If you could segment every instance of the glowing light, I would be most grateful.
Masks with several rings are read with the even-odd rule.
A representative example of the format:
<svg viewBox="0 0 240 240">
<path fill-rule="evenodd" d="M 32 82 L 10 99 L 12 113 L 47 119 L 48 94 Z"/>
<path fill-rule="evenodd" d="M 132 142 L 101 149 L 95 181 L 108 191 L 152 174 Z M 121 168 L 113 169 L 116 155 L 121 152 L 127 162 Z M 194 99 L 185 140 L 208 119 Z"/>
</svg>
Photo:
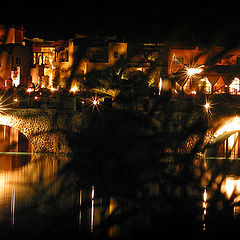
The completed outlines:
<svg viewBox="0 0 240 240">
<path fill-rule="evenodd" d="M 15 208 L 16 202 L 15 189 L 13 189 L 11 195 L 11 224 L 14 225 L 15 223 Z"/>
<path fill-rule="evenodd" d="M 162 77 L 161 79 L 160 77 L 158 86 L 159 88 L 159 96 L 161 94 L 162 86 Z"/>
<path fill-rule="evenodd" d="M 194 75 L 199 74 L 203 71 L 201 67 L 193 68 L 192 67 L 190 68 L 187 67 L 187 70 L 186 68 L 188 76 L 192 77 Z"/>
<path fill-rule="evenodd" d="M 225 194 L 228 199 L 230 199 L 230 198 L 234 192 L 237 194 L 239 194 L 240 192 L 240 179 L 238 177 L 228 176 L 224 181 L 221 186 L 221 192 Z"/>
<path fill-rule="evenodd" d="M 203 194 L 203 217 L 206 216 L 207 212 L 207 191 L 205 186 Z"/>
<path fill-rule="evenodd" d="M 206 188 L 204 188 L 203 199 L 204 202 L 208 201 L 207 200 L 207 193 Z"/>
<path fill-rule="evenodd" d="M 205 102 L 207 103 L 204 105 L 204 107 L 206 111 L 206 112 L 210 112 L 209 111 L 211 107 L 209 102 Z"/>
<path fill-rule="evenodd" d="M 99 113 L 100 111 L 100 102 L 98 98 L 97 97 L 96 95 L 94 98 L 93 96 L 91 100 L 89 100 L 94 111 L 95 107 Z"/>
<path fill-rule="evenodd" d="M 235 77 L 231 84 L 230 84 L 229 88 L 229 92 L 232 94 L 239 94 L 240 90 L 240 82 L 239 78 Z"/>
<path fill-rule="evenodd" d="M 20 82 L 20 67 L 15 67 L 17 68 L 12 71 L 11 72 L 12 86 L 16 86 L 15 87 L 19 86 Z"/>
<path fill-rule="evenodd" d="M 14 98 L 12 103 L 12 101 L 8 103 L 6 102 L 10 99 L 13 98 L 14 94 L 9 96 L 5 98 L 5 95 L 7 91 L 5 92 L 1 95 L 0 96 L 0 113 L 3 113 L 4 115 L 4 111 L 8 109 L 7 107 L 13 105 L 13 103 L 16 103 L 18 101 L 16 97 L 15 96 L 15 100 Z"/>
<path fill-rule="evenodd" d="M 238 116 L 236 116 L 234 117 L 229 120 L 219 129 L 218 129 L 214 135 L 215 135 L 215 137 L 219 136 L 226 132 L 235 131 L 236 131 L 240 130 L 240 120 Z"/>
<path fill-rule="evenodd" d="M 185 81 L 183 85 L 183 89 L 184 91 L 187 90 L 187 92 L 194 94 L 196 94 L 196 91 L 190 91 L 192 90 L 194 85 L 196 85 L 195 83 L 192 87 L 192 85 L 195 80 L 198 82 L 199 79 L 201 78 L 199 74 L 203 71 L 203 65 L 199 66 L 193 64 L 190 66 L 185 66 L 182 72 L 182 77 L 184 80 Z"/>
<path fill-rule="evenodd" d="M 29 93 L 33 92 L 34 90 L 32 88 L 28 88 L 26 91 Z"/>
<path fill-rule="evenodd" d="M 75 85 L 73 85 L 70 90 L 70 92 L 73 92 L 74 93 L 78 91 L 80 89 Z"/>
<path fill-rule="evenodd" d="M 57 89 L 52 86 L 51 85 L 50 91 L 53 92 L 57 91 Z"/>
<path fill-rule="evenodd" d="M 93 232 L 94 226 L 94 206 L 95 192 L 94 186 L 92 186 L 91 199 L 91 232 Z"/>
<path fill-rule="evenodd" d="M 99 104 L 98 100 L 93 99 L 95 100 L 93 100 L 93 105 L 98 105 Z"/>
<path fill-rule="evenodd" d="M 79 205 L 80 209 L 79 214 L 79 225 L 81 225 L 82 217 L 82 209 L 83 195 L 83 190 L 80 190 L 79 195 Z"/>
</svg>

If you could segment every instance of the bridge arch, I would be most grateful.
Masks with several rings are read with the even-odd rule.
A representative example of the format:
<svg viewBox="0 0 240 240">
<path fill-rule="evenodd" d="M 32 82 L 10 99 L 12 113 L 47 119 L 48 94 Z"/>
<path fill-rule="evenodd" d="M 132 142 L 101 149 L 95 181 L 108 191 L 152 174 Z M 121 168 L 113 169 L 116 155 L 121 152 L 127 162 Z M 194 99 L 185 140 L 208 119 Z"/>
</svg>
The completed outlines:
<svg viewBox="0 0 240 240">
<path fill-rule="evenodd" d="M 236 115 L 237 116 L 230 117 L 226 119 L 222 120 L 214 134 L 215 137 L 218 137 L 229 132 L 240 131 L 240 116 Z"/>
<path fill-rule="evenodd" d="M 51 112 L 42 112 L 37 109 L 18 109 L 16 110 L 9 110 L 4 112 L 0 112 L 0 125 L 4 125 L 15 128 L 25 135 L 33 146 L 34 152 L 62 152 L 67 153 L 72 151 L 69 148 L 67 143 L 66 138 L 60 131 L 56 132 L 52 131 L 52 123 L 51 119 L 53 115 Z"/>
<path fill-rule="evenodd" d="M 28 135 L 24 128 L 19 125 L 19 122 L 17 118 L 13 116 L 5 114 L 0 113 L 0 125 L 4 125 L 7 126 L 12 127 L 18 130 L 27 137 L 28 137 Z"/>
<path fill-rule="evenodd" d="M 234 134 L 238 132 L 240 132 L 240 116 L 236 116 L 238 115 L 232 117 L 228 117 L 230 118 L 220 120 L 220 123 L 218 123 L 218 127 L 217 128 L 214 132 L 213 134 L 213 138 L 208 147 L 206 152 L 206 156 L 209 157 L 216 157 L 217 155 L 217 151 L 219 147 L 223 142 Z M 233 143 L 234 146 L 237 143 Z"/>
</svg>

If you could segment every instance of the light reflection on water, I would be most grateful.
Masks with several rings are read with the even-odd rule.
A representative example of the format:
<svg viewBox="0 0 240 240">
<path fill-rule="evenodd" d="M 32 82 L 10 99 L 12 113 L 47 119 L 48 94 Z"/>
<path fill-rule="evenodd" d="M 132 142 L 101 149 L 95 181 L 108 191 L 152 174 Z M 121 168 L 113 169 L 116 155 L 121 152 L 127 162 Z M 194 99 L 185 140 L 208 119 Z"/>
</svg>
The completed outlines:
<svg viewBox="0 0 240 240">
<path fill-rule="evenodd" d="M 14 224 L 15 220 L 16 197 L 20 199 L 23 194 L 22 192 L 23 188 L 19 185 L 18 187 L 16 183 L 24 178 L 21 174 L 21 168 L 31 161 L 32 157 L 32 148 L 25 136 L 21 134 L 18 130 L 7 126 L 0 125 L 0 211 L 0 221 L 5 221 L 3 220 L 9 219 L 12 224 Z"/>
<path fill-rule="evenodd" d="M 38 188 L 46 186 L 51 182 L 62 163 L 66 161 L 66 159 L 57 158 L 53 155 L 49 154 L 36 154 L 34 153 L 31 145 L 25 136 L 21 134 L 18 130 L 7 126 L 0 125 L 0 227 L 5 224 L 14 226 L 18 219 L 18 218 L 23 216 L 21 209 L 27 208 L 32 206 Z M 39 206 L 39 213 L 45 207 Z"/>
<path fill-rule="evenodd" d="M 51 209 L 51 205 L 46 204 L 48 197 L 56 195 L 60 191 L 62 182 L 56 177 L 56 173 L 63 167 L 65 163 L 69 161 L 69 157 L 65 155 L 45 154 L 39 154 L 33 153 L 32 147 L 27 140 L 18 130 L 5 126 L 0 126 L 0 229 L 7 224 L 7 225 L 15 228 L 20 225 L 26 220 L 26 222 L 31 221 L 27 215 L 25 218 L 25 212 L 21 209 L 26 209 L 33 212 L 32 218 L 36 218 L 42 215 L 50 213 L 54 215 L 57 211 Z M 61 197 L 57 204 L 63 209 L 73 208 L 77 211 L 73 214 L 78 214 L 78 218 L 74 223 L 80 228 L 94 233 L 95 228 L 100 222 L 102 218 L 112 213 L 116 206 L 114 199 L 104 199 L 96 195 L 96 190 L 95 186 L 90 186 L 72 193 L 68 196 Z M 116 228 L 110 228 L 109 235 L 112 236 L 116 233 Z M 42 196 L 38 193 L 47 188 Z M 32 211 L 32 206 L 37 206 L 37 210 Z M 86 207 L 87 202 L 91 204 Z M 50 183 L 52 187 L 48 188 Z"/>
<path fill-rule="evenodd" d="M 59 156 L 51 154 L 36 154 L 32 153 L 32 149 L 28 142 L 17 130 L 9 128 L 5 126 L 0 126 L 0 217 L 0 223 L 7 223 L 15 227 L 23 217 L 23 213 L 19 210 L 23 208 L 31 208 L 33 201 L 37 201 L 38 208 L 35 214 L 36 218 L 40 214 L 48 212 L 50 208 L 44 202 L 39 200 L 35 193 L 47 186 L 56 178 L 57 171 L 70 159 L 66 156 Z M 75 223 L 81 229 L 86 229 L 90 232 L 94 232 L 96 228 L 103 218 L 111 214 L 117 206 L 117 201 L 113 198 L 106 199 L 99 196 L 97 186 L 92 185 L 87 188 L 78 189 L 78 192 L 74 192 L 70 198 L 65 199 L 59 204 L 62 206 L 68 205 L 77 206 L 76 211 L 77 217 Z M 236 202 L 240 201 L 240 176 L 236 175 L 227 175 L 221 185 L 221 191 L 229 199 L 232 195 L 234 191 L 237 195 L 234 201 Z M 224 157 L 228 155 L 232 158 L 239 158 L 239 145 L 238 134 L 233 135 L 221 145 L 218 152 L 218 157 Z M 202 194 L 202 214 L 203 230 L 208 229 L 205 220 L 208 213 L 208 202 L 209 194 L 205 187 Z M 114 236 L 119 230 L 118 225 L 110 228 L 108 232 L 109 236 Z M 49 193 L 53 194 L 57 193 L 59 189 L 58 182 L 52 185 Z M 236 215 L 240 213 L 240 207 L 235 205 L 233 214 Z M 88 201 L 88 208 L 85 207 Z M 21 154 L 16 153 L 21 152 Z"/>
<path fill-rule="evenodd" d="M 217 152 L 216 158 L 212 157 L 209 161 L 216 161 L 217 167 L 222 166 L 222 168 L 227 167 L 228 171 L 223 174 L 220 172 L 218 176 L 214 182 L 220 183 L 220 192 L 225 195 L 226 199 L 231 200 L 233 213 L 232 211 L 233 216 L 240 214 L 240 205 L 239 207 L 240 199 L 240 173 L 239 169 L 240 165 L 240 139 L 239 141 L 240 134 L 238 131 L 230 136 L 219 145 Z M 203 222 L 203 230 L 206 230 L 206 226 L 205 219 L 208 213 L 207 211 L 208 207 L 208 199 L 211 195 L 204 187 L 203 198 L 203 214 L 202 218 Z M 225 169 L 220 169 L 220 171 L 225 171 Z M 223 165 L 224 161 L 228 164 Z"/>
<path fill-rule="evenodd" d="M 217 154 L 217 157 L 224 158 L 228 158 L 228 160 L 232 166 L 228 175 L 226 176 L 221 185 L 221 192 L 226 195 L 226 199 L 230 199 L 233 194 L 233 192 L 236 196 L 234 198 L 234 202 L 239 202 L 240 200 L 240 176 L 238 172 L 239 165 L 238 162 L 240 159 L 240 149 L 239 132 L 236 132 L 230 136 L 219 146 Z M 231 161 L 235 160 L 235 162 L 231 162 Z M 234 207 L 236 208 L 234 211 L 238 208 Z M 235 211 L 238 212 L 240 211 Z"/>
</svg>

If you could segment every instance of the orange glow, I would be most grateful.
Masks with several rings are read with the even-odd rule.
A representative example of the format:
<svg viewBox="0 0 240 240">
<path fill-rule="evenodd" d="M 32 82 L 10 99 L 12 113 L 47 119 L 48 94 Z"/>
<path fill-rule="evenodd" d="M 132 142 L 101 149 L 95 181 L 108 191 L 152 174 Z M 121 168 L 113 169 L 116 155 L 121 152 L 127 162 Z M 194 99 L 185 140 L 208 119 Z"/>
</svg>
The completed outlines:
<svg viewBox="0 0 240 240">
<path fill-rule="evenodd" d="M 204 188 L 203 197 L 203 220 L 206 215 L 207 213 L 207 206 L 208 208 L 207 199 L 207 192 L 206 188 Z"/>
<path fill-rule="evenodd" d="M 160 78 L 159 81 L 159 87 L 158 85 L 159 89 L 159 95 L 160 95 L 162 87 L 162 78 Z"/>
<path fill-rule="evenodd" d="M 203 71 L 201 67 L 202 66 L 195 68 L 192 67 L 188 68 L 189 67 L 186 68 L 188 76 L 192 77 L 194 75 L 199 74 Z"/>
<path fill-rule="evenodd" d="M 29 93 L 33 92 L 34 90 L 32 88 L 28 88 L 26 91 Z"/>
<path fill-rule="evenodd" d="M 93 105 L 98 105 L 99 104 L 98 100 L 94 99 L 93 101 Z"/>
<path fill-rule="evenodd" d="M 57 91 L 57 89 L 52 86 L 51 85 L 50 91 L 53 92 Z"/>
<path fill-rule="evenodd" d="M 239 78 L 235 77 L 231 84 L 230 84 L 229 88 L 229 92 L 232 94 L 240 94 L 240 82 Z"/>
<path fill-rule="evenodd" d="M 210 106 L 210 105 L 211 104 L 207 103 L 203 106 L 206 108 L 207 111 L 208 109 Z"/>
<path fill-rule="evenodd" d="M 79 91 L 79 88 L 75 85 L 73 85 L 70 90 L 70 92 L 77 93 L 75 92 Z"/>
<path fill-rule="evenodd" d="M 230 199 L 230 198 L 234 192 L 235 190 L 235 194 L 239 195 L 240 193 L 240 179 L 239 177 L 229 176 L 223 181 L 223 182 L 221 186 L 221 192 L 225 194 L 228 199 Z M 233 200 L 236 201 L 237 201 L 240 196 L 238 196 L 238 197 Z"/>
<path fill-rule="evenodd" d="M 238 116 L 236 116 L 234 117 L 229 119 L 221 128 L 216 131 L 215 136 L 216 137 L 221 135 L 226 132 L 235 131 L 236 131 L 240 130 L 240 120 Z"/>
<path fill-rule="evenodd" d="M 93 232 L 94 226 L 94 207 L 95 195 L 95 191 L 94 186 L 92 186 L 91 197 L 91 232 Z"/>
<path fill-rule="evenodd" d="M 210 103 L 211 102 L 206 101 L 205 105 L 202 106 L 204 107 L 206 112 L 209 113 L 211 113 L 210 110 L 212 107 Z"/>
</svg>

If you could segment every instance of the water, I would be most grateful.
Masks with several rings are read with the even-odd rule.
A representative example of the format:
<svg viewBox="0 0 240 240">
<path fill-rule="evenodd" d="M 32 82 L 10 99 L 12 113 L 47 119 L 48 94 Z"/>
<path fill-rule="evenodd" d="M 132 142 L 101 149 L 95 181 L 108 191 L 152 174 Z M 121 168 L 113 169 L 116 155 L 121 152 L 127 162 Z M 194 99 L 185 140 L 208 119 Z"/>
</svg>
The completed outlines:
<svg viewBox="0 0 240 240">
<path fill-rule="evenodd" d="M 5 126 L 0 126 L 0 225 L 1 235 L 4 233 L 17 235 L 21 234 L 34 238 L 37 236 L 47 237 L 56 236 L 59 232 L 69 238 L 76 235 L 93 234 L 98 231 L 99 224 L 120 207 L 126 210 L 129 204 L 131 210 L 139 205 L 151 211 L 162 208 L 161 213 L 168 212 L 177 219 L 179 212 L 188 211 L 183 204 L 183 200 L 179 194 L 181 185 L 156 186 L 149 184 L 146 189 L 149 195 L 145 204 L 141 199 L 128 199 L 131 201 L 125 201 L 121 196 L 113 197 L 103 188 L 101 183 L 95 185 L 88 181 L 85 176 L 76 178 L 73 173 L 67 171 L 63 174 L 58 174 L 59 170 L 63 169 L 70 160 L 68 156 L 64 155 L 44 154 L 35 154 L 27 139 L 16 129 Z M 138 214 L 137 210 L 132 213 L 135 217 L 131 218 L 131 221 L 127 220 L 127 224 L 116 224 L 108 228 L 104 235 L 109 237 L 118 235 L 120 231 L 131 232 L 134 236 L 140 229 L 144 229 L 145 224 L 149 224 L 149 219 L 143 215 Z M 208 223 L 206 220 L 209 214 L 209 208 L 212 194 L 209 188 L 203 188 L 197 193 L 199 196 L 197 205 L 202 206 L 199 213 L 195 217 L 202 226 L 198 228 L 203 232 L 209 229 Z M 235 134 L 225 141 L 218 149 L 218 157 L 223 159 L 227 155 L 231 156 L 231 159 L 238 159 L 240 152 L 238 135 Z M 235 190 L 238 195 L 235 199 L 236 202 L 240 200 L 240 177 L 236 174 L 231 174 L 226 176 L 222 183 L 221 190 L 228 200 Z M 155 215 L 154 224 L 150 223 L 153 229 L 157 229 L 170 219 Z M 232 215 L 236 216 L 240 213 L 240 209 L 237 204 L 233 209 Z M 191 226 L 185 225 L 183 231 L 191 231 Z M 159 192 L 161 187 L 165 191 L 164 195 Z M 178 166 L 173 166 L 169 169 L 177 170 Z M 166 200 L 170 197 L 172 204 Z M 118 192 L 116 188 L 115 196 Z M 157 205 L 151 208 L 153 204 Z"/>
<path fill-rule="evenodd" d="M 36 154 L 34 153 L 31 145 L 25 136 L 16 129 L 6 126 L 0 125 L 0 223 L 1 235 L 5 232 L 13 232 L 18 229 L 22 229 L 25 226 L 31 226 L 31 221 L 38 218 L 39 214 L 45 211 L 44 204 L 41 204 L 41 191 L 47 187 L 52 181 L 57 171 L 67 159 L 63 157 L 56 158 L 53 154 Z M 55 192 L 53 187 L 50 190 L 51 193 Z"/>
<path fill-rule="evenodd" d="M 36 154 L 26 137 L 17 130 L 9 127 L 0 125 L 0 233 L 0 237 L 4 232 L 8 237 L 10 233 L 17 236 L 20 233 L 31 238 L 42 234 L 49 237 L 54 236 L 65 228 L 64 232 L 68 233 L 68 237 L 75 235 L 81 231 L 84 232 L 93 233 L 96 225 L 98 225 L 102 217 L 102 212 L 105 211 L 107 216 L 112 212 L 115 207 L 115 203 L 113 199 L 103 200 L 99 195 L 93 185 L 85 185 L 82 187 L 71 185 L 74 181 L 74 177 L 68 176 L 57 176 L 58 171 L 62 169 L 69 160 L 68 155 L 42 154 Z M 110 236 L 115 230 L 112 228 L 109 232 Z M 69 189 L 68 184 L 74 188 Z"/>
<path fill-rule="evenodd" d="M 21 134 L 17 129 L 11 128 L 7 126 L 0 125 L 0 210 L 0 221 L 9 221 L 9 223 L 14 224 L 15 218 L 16 200 L 22 201 L 26 195 L 25 191 L 22 186 L 18 183 L 26 181 L 24 178 L 23 170 L 28 163 L 31 162 L 32 156 L 32 148 L 25 136 Z"/>
<path fill-rule="evenodd" d="M 240 145 L 239 136 L 239 132 L 236 132 L 229 137 L 220 145 L 218 149 L 217 156 L 218 157 L 226 158 L 226 157 L 230 159 L 240 159 Z"/>
</svg>

